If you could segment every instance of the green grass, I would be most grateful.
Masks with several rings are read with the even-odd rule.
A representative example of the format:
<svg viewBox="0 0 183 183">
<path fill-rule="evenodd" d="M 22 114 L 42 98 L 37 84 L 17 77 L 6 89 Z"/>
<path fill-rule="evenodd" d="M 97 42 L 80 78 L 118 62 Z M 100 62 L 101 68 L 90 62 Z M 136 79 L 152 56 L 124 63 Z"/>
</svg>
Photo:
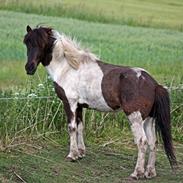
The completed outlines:
<svg viewBox="0 0 183 183">
<path fill-rule="evenodd" d="M 23 88 L 23 98 L 32 92 L 37 92 L 36 85 L 40 83 L 44 83 L 45 73 L 43 67 L 40 66 L 35 77 L 29 77 L 25 74 L 24 65 L 26 61 L 26 49 L 22 42 L 25 32 L 25 28 L 27 24 L 34 26 L 41 22 L 45 22 L 46 25 L 50 25 L 59 31 L 75 37 L 82 42 L 83 47 L 89 47 L 96 54 L 100 56 L 102 60 L 111 63 L 123 65 L 130 65 L 136 67 L 142 67 L 149 71 L 160 83 L 169 86 L 176 86 L 182 84 L 183 74 L 182 70 L 183 68 L 183 33 L 181 32 L 170 30 L 149 28 L 133 27 L 121 25 L 94 23 L 72 19 L 29 14 L 6 11 L 0 11 L 0 37 L 1 41 L 0 48 L 0 60 L 1 64 L 0 71 L 0 89 L 5 90 L 11 89 L 14 92 L 1 95 L 4 96 L 13 96 L 19 90 L 15 87 Z M 7 133 L 3 133 L 6 142 L 6 136 L 11 136 L 10 139 L 15 135 L 16 130 L 20 130 L 31 124 L 28 123 L 36 123 L 45 119 L 49 119 L 45 124 L 49 125 L 51 119 L 46 116 L 42 117 L 42 110 L 38 111 L 33 108 L 33 112 L 25 110 L 23 113 L 19 114 L 20 106 L 26 106 L 27 101 L 18 102 L 10 101 L 7 104 L 6 110 L 1 110 L 2 114 L 8 114 L 9 118 L 1 117 L 1 120 L 5 120 L 12 126 Z M 183 137 L 182 135 L 175 135 L 178 133 L 182 133 L 181 123 L 183 116 L 180 112 L 182 109 L 182 91 L 179 90 L 172 93 L 172 105 L 174 124 L 177 127 L 174 129 L 174 136 L 176 140 L 182 141 Z M 100 120 L 102 116 L 97 113 L 94 121 Z M 26 120 L 28 119 L 23 117 L 29 114 L 32 115 L 31 120 Z M 31 105 L 40 106 L 39 102 L 35 100 Z M 42 134 L 44 131 L 44 125 L 42 126 L 38 125 Z M 118 116 L 116 120 L 119 124 L 122 119 Z M 48 95 L 48 91 L 42 93 L 37 95 Z M 3 126 L 2 132 L 6 132 L 6 126 Z M 59 124 L 59 121 L 54 120 L 54 124 Z M 35 131 L 37 134 L 37 125 L 35 125 Z M 15 126 L 18 124 L 25 124 L 22 126 Z M 12 116 L 20 116 L 18 119 Z M 109 116 L 108 121 L 110 122 L 111 118 Z M 55 109 L 53 109 L 53 114 L 54 116 Z M 33 82 L 35 86 L 31 86 Z M 51 94 L 55 95 L 53 91 Z M 14 131 L 11 129 L 17 129 Z"/>
<path fill-rule="evenodd" d="M 62 8 L 58 0 L 50 1 L 25 1 L 8 1 L 0 0 L 0 66 L 0 97 L 13 97 L 13 100 L 0 100 L 0 151 L 0 182 L 22 182 L 21 178 L 27 182 L 126 182 L 126 178 L 133 170 L 137 156 L 127 121 L 124 114 L 112 114 L 90 111 L 84 112 L 85 132 L 86 142 L 88 149 L 86 158 L 77 163 L 69 163 L 64 160 L 67 151 L 68 135 L 66 131 L 67 125 L 62 106 L 53 89 L 53 85 L 46 78 L 43 67 L 39 67 L 37 74 L 33 77 L 29 77 L 25 74 L 24 67 L 26 60 L 26 49 L 22 42 L 26 25 L 29 24 L 33 27 L 41 23 L 52 27 L 59 31 L 77 38 L 82 43 L 83 47 L 88 47 L 104 61 L 111 63 L 146 68 L 161 83 L 168 86 L 178 86 L 182 89 L 183 71 L 183 42 L 182 23 L 182 1 L 155 1 L 149 0 L 145 1 L 139 0 L 121 1 L 117 0 L 113 1 L 91 1 L 71 0 L 65 1 Z M 183 90 L 171 90 L 173 139 L 183 143 L 183 130 L 182 126 L 183 116 Z M 164 154 L 159 148 L 157 165 L 158 177 L 150 181 L 143 180 L 138 182 L 157 182 L 161 183 L 168 182 L 182 182 L 182 172 L 178 172 L 176 176 L 172 174 Z M 179 162 L 183 162 L 182 145 L 178 144 L 176 148 Z M 52 99 L 39 99 L 28 97 L 30 93 L 39 96 L 52 96 Z M 111 141 L 115 141 L 103 149 L 100 145 Z M 13 11 L 23 11 L 30 14 L 17 12 Z M 44 14 L 50 16 L 37 15 L 35 14 Z M 14 10 L 9 12 L 3 9 Z M 23 96 L 22 100 L 16 99 Z M 183 168 L 181 163 L 179 168 Z M 77 18 L 82 20 L 71 19 Z"/>
<path fill-rule="evenodd" d="M 8 68 L 12 67 L 16 68 L 12 72 L 16 72 L 18 78 L 26 79 L 27 78 L 24 73 L 24 67 L 22 63 L 14 61 L 26 61 L 26 49 L 22 42 L 25 32 L 26 25 L 29 24 L 33 27 L 41 22 L 45 24 L 53 27 L 57 30 L 64 33 L 75 37 L 82 42 L 83 47 L 88 47 L 103 60 L 110 63 L 143 67 L 155 76 L 159 81 L 163 82 L 167 79 L 170 83 L 174 77 L 175 84 L 179 84 L 182 78 L 183 58 L 183 33 L 169 30 L 159 30 L 151 28 L 132 27 L 128 26 L 95 23 L 91 23 L 83 21 L 65 18 L 41 16 L 30 14 L 19 13 L 4 11 L 0 11 L 0 37 L 1 41 L 0 48 L 0 61 L 4 63 L 7 62 Z M 0 70 L 3 75 L 0 85 L 3 81 L 3 77 L 6 81 L 6 76 L 9 77 L 9 70 L 5 67 L 5 71 L 1 66 Z"/>
<path fill-rule="evenodd" d="M 180 0 L 173 0 L 175 1 L 167 0 L 127 0 L 112 0 L 114 1 L 106 0 L 92 0 L 94 1 L 86 0 L 69 0 L 65 1 L 53 0 L 42 0 L 38 1 L 32 0 L 27 0 L 26 2 L 23 0 L 0 0 L 0 9 L 4 9 L 29 13 L 43 14 L 46 15 L 66 17 L 76 18 L 78 19 L 90 21 L 107 23 L 124 24 L 134 26 L 139 26 L 165 28 L 170 28 L 182 31 L 183 29 L 183 24 L 182 20 L 183 16 L 183 2 Z"/>
<path fill-rule="evenodd" d="M 52 182 L 53 183 L 73 183 L 91 183 L 95 182 L 102 183 L 112 183 L 110 182 L 119 183 L 131 183 L 132 181 L 127 180 L 128 177 L 132 172 L 135 165 L 136 156 L 136 152 L 133 146 L 124 148 L 120 150 L 114 150 L 109 146 L 104 148 L 100 147 L 100 148 L 88 146 L 87 149 L 87 156 L 83 159 L 79 161 L 74 163 L 68 162 L 64 159 L 67 153 L 66 147 L 61 145 L 47 145 L 42 149 L 39 143 L 33 144 L 35 145 L 27 143 L 27 145 L 22 145 L 18 147 L 14 148 L 8 152 L 0 152 L 0 181 L 5 182 L 21 182 L 23 181 L 31 183 L 32 182 L 36 183 L 41 182 L 48 183 Z M 182 163 L 180 165 L 180 170 L 175 174 L 172 172 L 165 156 L 161 149 L 158 151 L 157 162 L 157 177 L 151 180 L 146 180 L 136 181 L 139 183 L 168 183 L 181 183 L 183 178 L 181 170 L 183 168 Z M 182 146 L 177 145 L 178 160 L 182 162 L 183 158 L 181 154 Z"/>
</svg>

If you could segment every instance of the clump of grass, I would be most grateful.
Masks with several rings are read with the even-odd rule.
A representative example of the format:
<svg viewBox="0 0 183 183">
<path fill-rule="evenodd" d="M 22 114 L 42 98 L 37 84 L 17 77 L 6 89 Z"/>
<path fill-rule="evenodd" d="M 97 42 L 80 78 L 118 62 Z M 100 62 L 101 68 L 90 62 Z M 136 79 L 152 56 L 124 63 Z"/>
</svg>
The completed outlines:
<svg viewBox="0 0 183 183">
<path fill-rule="evenodd" d="M 57 99 L 53 92 L 52 87 L 48 82 L 44 82 L 46 83 L 41 83 L 37 86 L 30 85 L 26 89 L 13 91 L 12 89 L 7 91 L 1 92 L 1 98 L 0 100 L 1 106 L 5 106 L 0 110 L 0 117 L 1 125 L 0 123 L 1 138 L 5 146 L 10 143 L 15 139 L 26 134 L 26 136 L 32 136 L 36 134 L 38 136 L 48 133 L 51 131 L 57 132 L 62 125 L 65 125 L 61 121 L 65 121 L 64 116 L 62 112 L 61 108 L 61 103 Z M 54 123 L 52 121 L 57 119 L 61 119 L 58 121 L 61 123 Z M 49 96 L 45 99 L 44 96 Z"/>
<path fill-rule="evenodd" d="M 171 93 L 172 105 L 171 115 L 172 117 L 172 126 L 173 136 L 175 140 L 183 142 L 183 127 L 182 123 L 183 119 L 183 112 L 182 114 L 183 108 L 183 86 L 181 83 L 179 86 L 174 88 Z"/>
</svg>

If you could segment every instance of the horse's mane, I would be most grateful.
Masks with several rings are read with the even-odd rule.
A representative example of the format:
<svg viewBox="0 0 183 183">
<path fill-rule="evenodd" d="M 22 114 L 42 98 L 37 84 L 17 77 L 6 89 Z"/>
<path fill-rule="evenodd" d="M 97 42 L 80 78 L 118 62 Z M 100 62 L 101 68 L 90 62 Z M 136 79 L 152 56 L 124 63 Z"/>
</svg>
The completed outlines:
<svg viewBox="0 0 183 183">
<path fill-rule="evenodd" d="M 98 59 L 96 55 L 92 53 L 87 49 L 82 49 L 80 46 L 80 45 L 75 39 L 65 35 L 64 34 L 60 35 L 57 31 L 53 31 L 53 35 L 56 40 L 55 44 L 56 43 L 60 44 L 63 48 L 64 52 L 64 54 L 70 66 L 74 68 L 74 69 L 78 69 L 80 64 L 81 63 L 90 62 L 94 62 Z M 61 45 L 60 43 L 62 43 L 62 45 Z"/>
</svg>

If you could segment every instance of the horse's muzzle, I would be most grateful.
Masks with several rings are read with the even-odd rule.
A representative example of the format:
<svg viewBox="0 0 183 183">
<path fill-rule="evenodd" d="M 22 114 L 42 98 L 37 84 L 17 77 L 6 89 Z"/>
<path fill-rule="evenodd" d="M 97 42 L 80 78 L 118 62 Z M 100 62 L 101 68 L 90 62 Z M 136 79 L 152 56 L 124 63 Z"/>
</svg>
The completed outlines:
<svg viewBox="0 0 183 183">
<path fill-rule="evenodd" d="M 35 63 L 27 63 L 25 66 L 26 73 L 29 75 L 32 75 L 36 72 L 37 66 Z"/>
</svg>

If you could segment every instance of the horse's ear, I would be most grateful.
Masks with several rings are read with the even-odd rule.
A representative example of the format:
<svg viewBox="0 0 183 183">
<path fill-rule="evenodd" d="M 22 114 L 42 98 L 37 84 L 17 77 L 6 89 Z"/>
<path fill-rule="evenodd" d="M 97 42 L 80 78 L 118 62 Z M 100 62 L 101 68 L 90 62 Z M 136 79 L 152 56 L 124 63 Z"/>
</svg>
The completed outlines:
<svg viewBox="0 0 183 183">
<path fill-rule="evenodd" d="M 28 24 L 26 28 L 27 32 L 28 33 L 33 30 L 31 28 Z"/>
</svg>

